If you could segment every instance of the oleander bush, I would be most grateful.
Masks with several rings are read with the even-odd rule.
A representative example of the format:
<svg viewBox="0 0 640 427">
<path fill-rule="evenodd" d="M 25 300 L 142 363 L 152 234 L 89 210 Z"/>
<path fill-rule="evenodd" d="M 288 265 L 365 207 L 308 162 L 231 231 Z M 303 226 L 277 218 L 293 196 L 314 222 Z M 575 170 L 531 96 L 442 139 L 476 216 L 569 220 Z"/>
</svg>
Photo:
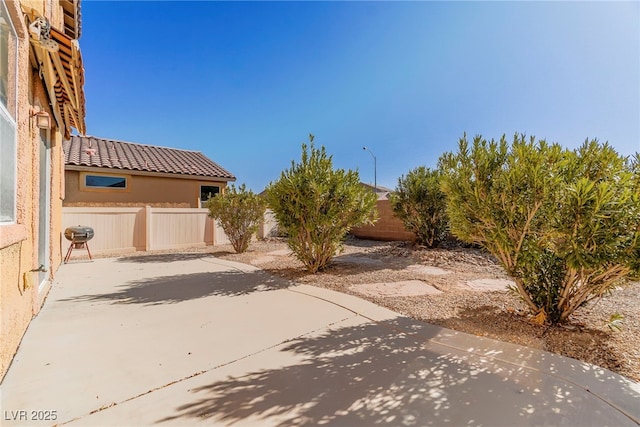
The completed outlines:
<svg viewBox="0 0 640 427">
<path fill-rule="evenodd" d="M 266 207 L 266 203 L 264 199 L 246 188 L 245 184 L 237 188 L 233 185 L 229 186 L 222 194 L 218 194 L 208 200 L 206 206 L 209 210 L 209 216 L 218 221 L 229 239 L 234 249 L 238 253 L 246 252 L 250 244 L 252 236 L 256 233 L 259 225 L 263 220 Z"/>
<path fill-rule="evenodd" d="M 440 158 L 439 166 L 442 172 L 442 189 L 447 197 L 447 210 L 452 234 L 461 240 L 483 246 L 497 258 L 515 282 L 514 290 L 527 304 L 538 323 L 554 324 L 566 322 L 575 310 L 611 291 L 627 277 L 640 272 L 640 188 L 639 157 L 626 158 L 621 156 L 609 145 L 595 140 L 587 141 L 577 150 L 567 150 L 558 145 L 516 134 L 511 144 L 503 137 L 498 141 L 489 141 L 477 135 L 470 144 L 465 136 L 460 139 L 458 151 L 446 153 Z"/>
<path fill-rule="evenodd" d="M 440 188 L 441 182 L 441 172 L 421 166 L 409 171 L 407 175 L 399 178 L 395 191 L 390 197 L 391 206 L 395 214 L 403 223 L 406 229 L 416 234 L 416 242 L 430 248 L 436 247 L 448 236 L 448 221 L 446 211 L 446 197 Z"/>
<path fill-rule="evenodd" d="M 267 189 L 267 200 L 277 219 L 280 229 L 286 234 L 288 246 L 309 272 L 314 273 L 326 267 L 332 258 L 342 249 L 342 245 L 348 231 L 353 227 L 366 224 L 371 224 L 375 221 L 377 196 L 361 185 L 358 171 L 333 169 L 332 158 L 326 152 L 325 147 L 316 148 L 313 143 L 313 135 L 309 135 L 310 145 L 303 144 L 301 160 L 297 163 L 292 161 L 290 168 L 283 171 L 279 179 L 269 185 Z"/>
</svg>

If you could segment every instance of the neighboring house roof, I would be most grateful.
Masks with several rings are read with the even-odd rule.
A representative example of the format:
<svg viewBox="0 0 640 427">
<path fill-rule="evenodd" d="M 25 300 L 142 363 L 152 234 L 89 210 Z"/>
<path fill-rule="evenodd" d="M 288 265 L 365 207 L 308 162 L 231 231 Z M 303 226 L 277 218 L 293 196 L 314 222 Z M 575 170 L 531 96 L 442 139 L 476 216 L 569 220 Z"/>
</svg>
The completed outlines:
<svg viewBox="0 0 640 427">
<path fill-rule="evenodd" d="M 370 190 L 375 192 L 377 194 L 378 200 L 384 200 L 388 199 L 389 195 L 395 191 L 393 190 L 379 185 L 374 187 L 374 186 L 363 182 L 359 183 L 364 187 Z"/>
<path fill-rule="evenodd" d="M 228 171 L 208 158 L 200 152 L 126 142 L 89 136 L 79 136 L 75 135 L 63 142 L 63 148 L 66 166 L 90 167 L 172 174 L 219 178 L 226 181 L 234 181 L 235 177 Z"/>
<path fill-rule="evenodd" d="M 378 193 L 390 193 L 394 192 L 394 190 L 378 185 L 374 187 L 375 186 L 362 182 L 361 181 L 361 185 L 373 191 L 374 190 Z"/>
</svg>

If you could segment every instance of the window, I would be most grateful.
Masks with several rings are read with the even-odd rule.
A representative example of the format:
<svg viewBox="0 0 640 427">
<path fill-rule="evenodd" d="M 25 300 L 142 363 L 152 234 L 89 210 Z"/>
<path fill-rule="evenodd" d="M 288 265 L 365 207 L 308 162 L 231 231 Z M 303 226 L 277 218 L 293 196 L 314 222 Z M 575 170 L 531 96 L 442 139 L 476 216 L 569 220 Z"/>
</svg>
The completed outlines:
<svg viewBox="0 0 640 427">
<path fill-rule="evenodd" d="M 15 112 L 16 105 L 15 101 L 16 68 L 17 60 L 17 37 L 10 18 L 4 0 L 0 4 L 0 104 L 13 116 Z"/>
<path fill-rule="evenodd" d="M 91 175 L 87 174 L 85 178 L 84 186 L 91 188 L 118 188 L 127 189 L 127 181 L 126 177 L 118 176 L 95 175 Z"/>
<path fill-rule="evenodd" d="M 218 186 L 201 185 L 200 195 L 200 199 L 201 205 L 215 195 L 220 193 L 220 187 Z"/>
<path fill-rule="evenodd" d="M 16 190 L 16 181 L 17 145 L 16 116 L 16 93 L 17 81 L 16 77 L 17 57 L 17 36 L 3 0 L 0 4 L 0 160 L 0 208 L 0 224 L 15 222 Z"/>
</svg>

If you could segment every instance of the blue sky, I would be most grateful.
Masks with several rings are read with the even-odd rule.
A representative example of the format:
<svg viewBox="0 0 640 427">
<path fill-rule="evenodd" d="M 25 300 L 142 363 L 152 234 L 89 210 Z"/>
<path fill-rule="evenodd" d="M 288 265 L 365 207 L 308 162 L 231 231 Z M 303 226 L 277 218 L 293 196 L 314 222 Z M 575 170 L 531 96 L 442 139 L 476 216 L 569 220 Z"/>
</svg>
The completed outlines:
<svg viewBox="0 0 640 427">
<path fill-rule="evenodd" d="M 333 158 L 335 167 L 358 170 L 363 181 L 374 183 L 373 158 L 361 148 L 366 145 L 377 157 L 377 184 L 394 188 L 399 177 L 419 165 L 434 167 L 442 152 L 455 150 L 462 134 L 499 138 L 502 134 L 525 133 L 575 149 L 588 137 L 607 141 L 625 156 L 640 150 L 640 2 L 271 2 L 99 1 L 85 0 L 82 4 L 82 35 L 80 42 L 84 60 L 88 135 L 200 151 L 233 173 L 240 182 L 259 192 L 300 156 L 302 143 L 313 133 L 316 145 L 324 145 Z"/>
</svg>

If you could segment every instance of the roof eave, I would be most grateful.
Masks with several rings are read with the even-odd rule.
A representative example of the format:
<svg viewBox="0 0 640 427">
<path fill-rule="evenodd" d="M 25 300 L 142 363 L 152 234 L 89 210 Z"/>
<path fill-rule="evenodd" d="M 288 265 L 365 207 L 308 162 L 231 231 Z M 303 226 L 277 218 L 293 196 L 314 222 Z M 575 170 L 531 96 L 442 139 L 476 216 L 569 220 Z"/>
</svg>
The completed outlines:
<svg viewBox="0 0 640 427">
<path fill-rule="evenodd" d="M 134 175 L 155 177 L 159 177 L 179 179 L 184 179 L 201 181 L 222 182 L 236 182 L 236 176 L 228 177 L 210 176 L 202 175 L 193 175 L 145 171 L 129 169 L 79 165 L 65 164 L 65 170 L 91 172 Z"/>
<path fill-rule="evenodd" d="M 43 79 L 56 121 L 63 132 L 65 139 L 69 139 L 72 127 L 82 134 L 86 133 L 85 115 L 84 74 L 82 59 L 78 42 L 62 32 L 50 26 L 49 21 L 34 9 L 23 7 L 23 11 L 27 18 L 29 25 L 29 36 L 35 61 L 34 67 L 38 69 Z"/>
</svg>

